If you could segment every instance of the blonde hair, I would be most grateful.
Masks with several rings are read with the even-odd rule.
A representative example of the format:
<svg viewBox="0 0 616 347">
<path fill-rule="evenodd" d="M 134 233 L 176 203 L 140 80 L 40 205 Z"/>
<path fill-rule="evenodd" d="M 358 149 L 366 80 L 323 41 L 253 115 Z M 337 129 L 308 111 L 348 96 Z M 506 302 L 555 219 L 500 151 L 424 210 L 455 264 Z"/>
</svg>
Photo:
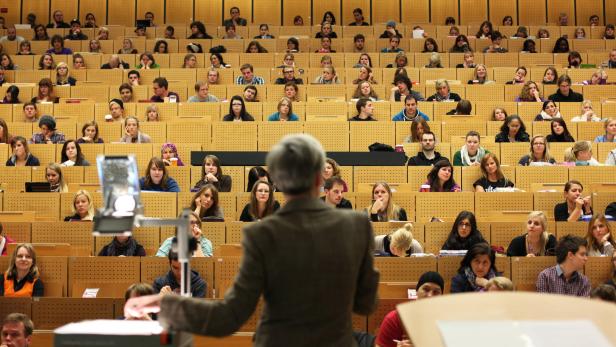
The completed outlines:
<svg viewBox="0 0 616 347">
<path fill-rule="evenodd" d="M 488 281 L 485 287 L 486 288 L 490 288 L 491 286 L 495 286 L 499 288 L 500 290 L 505 291 L 513 291 L 513 284 L 511 280 L 505 277 L 499 276 L 495 277 L 494 277 Z"/>
<path fill-rule="evenodd" d="M 576 161 L 578 153 L 584 151 L 589 151 L 592 156 L 592 145 L 590 141 L 577 141 L 571 148 L 571 152 L 574 160 L 572 161 Z"/>
<path fill-rule="evenodd" d="M 543 231 L 540 237 L 540 242 L 539 255 L 544 256 L 546 252 L 545 247 L 547 243 L 549 236 L 547 229 L 548 229 L 548 224 L 547 217 L 543 211 L 533 211 L 529 213 L 527 220 L 538 219 L 542 227 Z"/>
<path fill-rule="evenodd" d="M 553 159 L 549 151 L 549 144 L 546 137 L 544 135 L 538 134 L 531 138 L 530 145 L 530 150 L 529 154 L 530 162 L 549 162 Z M 533 151 L 533 145 L 535 140 L 541 138 L 542 138 L 544 143 L 544 148 L 543 157 L 541 158 L 535 158 Z"/>
<path fill-rule="evenodd" d="M 157 106 L 154 104 L 149 104 L 151 105 L 147 106 L 145 113 L 145 119 L 146 121 L 150 121 L 148 116 L 151 111 L 155 112 L 157 116 L 156 119 L 156 121 L 160 121 L 160 113 Z"/>
<path fill-rule="evenodd" d="M 71 208 L 73 215 L 77 214 L 77 211 L 75 205 L 76 200 L 78 197 L 83 195 L 87 198 L 89 203 L 88 208 L 88 214 L 85 218 L 81 218 L 81 220 L 93 220 L 94 216 L 94 208 L 93 199 L 91 195 L 88 191 L 84 190 L 79 190 L 74 194 Z"/>
<path fill-rule="evenodd" d="M 435 87 L 437 90 L 445 85 L 448 89 L 449 92 L 450 88 L 448 81 L 445 79 L 437 79 L 435 83 Z"/>
<path fill-rule="evenodd" d="M 607 241 L 613 246 L 616 246 L 612 229 L 607 219 L 604 214 L 599 212 L 599 213 L 594 214 L 588 224 L 587 232 L 585 238 L 587 242 L 587 247 L 589 251 L 596 250 L 603 253 L 604 249 L 604 245 L 598 243 L 596 239 L 593 234 L 594 224 L 598 221 L 603 223 L 606 227 L 609 235 L 610 235 Z"/>
<path fill-rule="evenodd" d="M 64 175 L 63 174 L 61 165 L 56 163 L 49 163 L 46 168 L 45 171 L 45 177 L 47 169 L 52 170 L 58 174 L 58 180 L 59 192 L 66 192 L 68 191 L 68 187 L 64 179 Z"/>
<path fill-rule="evenodd" d="M 414 239 L 412 234 L 413 226 L 411 223 L 407 223 L 402 227 L 393 232 L 390 236 L 390 245 L 398 250 L 406 252 L 411 248 Z"/>
<path fill-rule="evenodd" d="M 63 83 L 68 83 L 68 82 L 70 75 L 69 69 L 68 65 L 64 62 L 59 62 L 56 66 L 55 71 L 56 69 L 56 84 Z M 59 68 L 61 68 L 62 67 L 66 67 L 67 70 L 66 75 L 61 77 L 58 72 Z"/>
</svg>

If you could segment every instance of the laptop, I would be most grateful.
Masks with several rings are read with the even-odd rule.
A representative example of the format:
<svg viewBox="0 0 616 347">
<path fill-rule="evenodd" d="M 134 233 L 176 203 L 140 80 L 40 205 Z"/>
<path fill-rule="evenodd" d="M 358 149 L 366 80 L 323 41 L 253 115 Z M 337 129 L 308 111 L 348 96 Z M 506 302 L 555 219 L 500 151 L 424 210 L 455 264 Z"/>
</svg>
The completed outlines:
<svg viewBox="0 0 616 347">
<path fill-rule="evenodd" d="M 25 182 L 25 191 L 28 192 L 50 192 L 51 188 L 50 183 L 48 182 Z"/>
</svg>

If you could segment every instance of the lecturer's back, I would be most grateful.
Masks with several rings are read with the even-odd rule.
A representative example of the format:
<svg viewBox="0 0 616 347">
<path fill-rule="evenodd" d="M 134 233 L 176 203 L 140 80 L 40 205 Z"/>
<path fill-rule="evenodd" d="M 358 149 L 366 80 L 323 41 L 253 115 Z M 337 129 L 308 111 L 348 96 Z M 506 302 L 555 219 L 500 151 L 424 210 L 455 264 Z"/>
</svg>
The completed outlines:
<svg viewBox="0 0 616 347">
<path fill-rule="evenodd" d="M 268 156 L 267 164 L 274 182 L 282 189 L 288 202 L 275 214 L 245 228 L 242 244 L 244 253 L 239 272 L 234 284 L 220 302 L 198 300 L 166 295 L 162 301 L 160 319 L 163 324 L 175 329 L 216 336 L 228 335 L 234 332 L 251 316 L 261 294 L 265 297 L 265 308 L 255 338 L 255 346 L 330 346 L 343 347 L 356 345 L 352 336 L 351 312 L 367 315 L 375 308 L 379 274 L 373 269 L 373 237 L 371 227 L 367 217 L 356 212 L 333 209 L 318 199 L 324 156 L 321 146 L 315 139 L 306 135 L 291 135 L 274 147 Z"/>
</svg>

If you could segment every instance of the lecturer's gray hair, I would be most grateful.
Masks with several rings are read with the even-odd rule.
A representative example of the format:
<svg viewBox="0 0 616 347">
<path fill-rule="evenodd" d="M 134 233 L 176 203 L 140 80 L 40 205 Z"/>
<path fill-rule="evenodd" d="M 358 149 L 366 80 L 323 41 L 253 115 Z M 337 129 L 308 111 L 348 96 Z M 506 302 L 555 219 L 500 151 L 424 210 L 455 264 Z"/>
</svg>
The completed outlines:
<svg viewBox="0 0 616 347">
<path fill-rule="evenodd" d="M 325 155 L 323 148 L 318 140 L 311 136 L 306 134 L 294 134 L 286 136 L 278 143 L 273 147 L 267 156 L 266 163 L 274 184 L 283 192 L 292 195 L 306 193 L 314 186 L 315 179 L 321 174 L 324 167 Z"/>
</svg>

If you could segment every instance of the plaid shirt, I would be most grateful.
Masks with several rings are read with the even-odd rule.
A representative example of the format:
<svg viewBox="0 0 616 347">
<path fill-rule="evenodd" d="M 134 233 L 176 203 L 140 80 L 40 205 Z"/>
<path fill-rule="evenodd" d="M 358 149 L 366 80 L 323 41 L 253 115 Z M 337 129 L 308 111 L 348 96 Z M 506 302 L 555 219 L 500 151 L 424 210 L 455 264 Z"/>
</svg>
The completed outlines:
<svg viewBox="0 0 616 347">
<path fill-rule="evenodd" d="M 587 277 L 579 272 L 574 272 L 568 282 L 565 278 L 564 273 L 559 264 L 555 265 L 557 266 L 550 267 L 544 270 L 539 274 L 536 285 L 538 291 L 536 292 L 568 295 L 584 297 L 590 297 L 591 286 Z"/>
<path fill-rule="evenodd" d="M 65 136 L 62 132 L 55 131 L 50 137 L 51 142 L 55 144 L 63 144 L 65 141 Z M 31 144 L 45 144 L 47 143 L 43 134 L 41 133 L 35 133 L 37 134 L 33 134 L 32 138 L 30 141 Z"/>
<path fill-rule="evenodd" d="M 245 80 L 243 76 L 238 76 L 236 79 L 236 84 L 241 85 L 250 85 L 248 84 L 257 85 L 261 85 L 265 84 L 265 82 L 263 78 L 259 76 L 253 76 L 252 80 L 249 82 L 246 80 Z"/>
</svg>

